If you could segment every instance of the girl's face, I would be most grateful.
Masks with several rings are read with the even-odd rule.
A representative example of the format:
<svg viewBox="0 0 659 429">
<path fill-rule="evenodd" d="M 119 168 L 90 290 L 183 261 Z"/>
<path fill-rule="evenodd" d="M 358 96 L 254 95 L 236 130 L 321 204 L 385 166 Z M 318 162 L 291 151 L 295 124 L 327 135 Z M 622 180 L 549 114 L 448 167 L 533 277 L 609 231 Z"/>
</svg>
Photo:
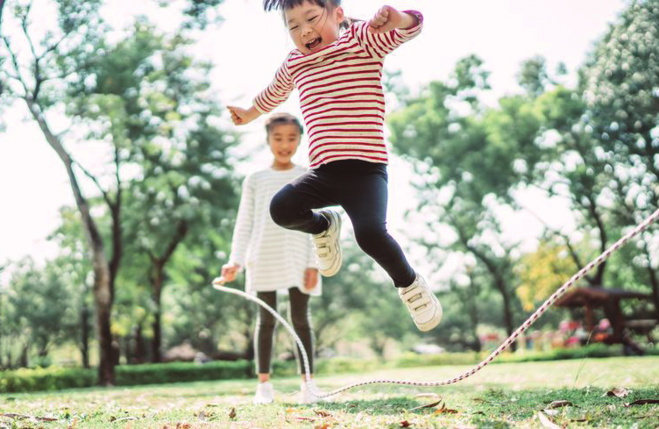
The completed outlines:
<svg viewBox="0 0 659 429">
<path fill-rule="evenodd" d="M 272 127 L 268 135 L 268 143 L 273 154 L 274 158 L 274 162 L 273 166 L 276 168 L 289 168 L 292 164 L 291 159 L 295 154 L 300 142 L 301 134 L 297 125 L 291 124 L 280 124 Z"/>
<path fill-rule="evenodd" d="M 344 13 L 342 7 L 338 6 L 333 9 L 328 9 L 308 1 L 306 1 L 301 4 L 285 11 L 284 16 L 292 39 L 297 48 L 305 55 L 315 52 L 336 41 L 339 36 L 339 28 L 344 19 Z"/>
</svg>

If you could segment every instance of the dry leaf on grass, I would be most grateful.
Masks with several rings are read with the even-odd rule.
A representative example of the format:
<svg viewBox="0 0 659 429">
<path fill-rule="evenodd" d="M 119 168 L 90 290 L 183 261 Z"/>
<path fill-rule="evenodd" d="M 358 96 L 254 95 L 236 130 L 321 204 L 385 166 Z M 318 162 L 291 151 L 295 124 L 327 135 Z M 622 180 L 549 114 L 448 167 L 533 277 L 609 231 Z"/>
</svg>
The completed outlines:
<svg viewBox="0 0 659 429">
<path fill-rule="evenodd" d="M 235 407 L 232 407 L 229 412 L 228 417 L 231 419 L 235 419 L 237 415 L 237 413 Z"/>
<path fill-rule="evenodd" d="M 628 407 L 636 405 L 656 404 L 659 404 L 659 399 L 640 399 L 632 402 L 633 403 L 624 404 L 625 407 Z"/>
<path fill-rule="evenodd" d="M 569 406 L 574 406 L 572 402 L 564 400 L 557 400 L 552 402 L 544 409 L 552 409 L 564 407 Z"/>
<path fill-rule="evenodd" d="M 321 410 L 314 410 L 314 413 L 319 416 L 324 417 L 330 417 L 332 416 L 329 412 Z"/>
<path fill-rule="evenodd" d="M 433 408 L 442 403 L 442 402 L 441 398 L 439 401 L 424 405 L 420 406 L 418 406 L 409 410 L 409 412 L 417 411 L 418 410 L 428 408 Z"/>
<path fill-rule="evenodd" d="M 177 423 L 176 428 L 177 429 L 191 429 L 192 427 L 193 426 L 189 423 Z"/>
<path fill-rule="evenodd" d="M 628 396 L 630 393 L 629 389 L 624 388 L 618 388 L 616 387 L 607 392 L 604 396 L 615 396 L 619 398 L 623 398 Z"/>
<path fill-rule="evenodd" d="M 537 414 L 541 424 L 544 428 L 551 429 L 563 429 L 558 425 L 551 420 L 546 414 L 542 412 L 538 412 Z"/>
<path fill-rule="evenodd" d="M 45 417 L 38 417 L 13 413 L 0 413 L 0 416 L 9 417 L 9 418 L 22 420 L 23 419 L 27 419 L 45 422 L 54 422 L 59 420 L 55 418 Z"/>
<path fill-rule="evenodd" d="M 411 427 L 411 424 L 407 421 L 404 421 L 400 422 L 401 427 L 403 428 L 407 428 Z"/>
</svg>

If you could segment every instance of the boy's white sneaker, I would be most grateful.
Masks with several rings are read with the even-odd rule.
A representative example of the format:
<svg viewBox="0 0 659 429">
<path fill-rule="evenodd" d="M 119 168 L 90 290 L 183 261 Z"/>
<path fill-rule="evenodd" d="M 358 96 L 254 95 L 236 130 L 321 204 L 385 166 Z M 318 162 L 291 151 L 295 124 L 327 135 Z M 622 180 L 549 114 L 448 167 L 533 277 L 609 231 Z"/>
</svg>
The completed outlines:
<svg viewBox="0 0 659 429">
<path fill-rule="evenodd" d="M 423 278 L 418 273 L 415 280 L 410 286 L 402 288 L 398 288 L 399 296 L 407 307 L 417 328 L 422 331 L 428 331 L 436 327 L 441 321 L 443 312 L 440 302 L 428 286 Z"/>
<path fill-rule="evenodd" d="M 318 211 L 329 221 L 329 228 L 325 231 L 319 234 L 313 234 L 313 241 L 315 248 L 318 261 L 320 274 L 326 277 L 334 276 L 340 269 L 342 262 L 342 254 L 340 244 L 341 218 L 338 212 L 328 209 Z"/>
<path fill-rule="evenodd" d="M 256 393 L 253 399 L 253 403 L 257 405 L 262 404 L 271 404 L 274 400 L 274 389 L 273 385 L 269 382 L 259 383 L 257 386 Z"/>
<path fill-rule="evenodd" d="M 308 404 L 315 403 L 321 401 L 321 398 L 319 398 L 312 393 L 307 383 L 303 382 L 300 389 L 300 399 L 299 404 Z M 309 383 L 312 384 L 315 389 L 319 390 L 312 379 Z"/>
</svg>

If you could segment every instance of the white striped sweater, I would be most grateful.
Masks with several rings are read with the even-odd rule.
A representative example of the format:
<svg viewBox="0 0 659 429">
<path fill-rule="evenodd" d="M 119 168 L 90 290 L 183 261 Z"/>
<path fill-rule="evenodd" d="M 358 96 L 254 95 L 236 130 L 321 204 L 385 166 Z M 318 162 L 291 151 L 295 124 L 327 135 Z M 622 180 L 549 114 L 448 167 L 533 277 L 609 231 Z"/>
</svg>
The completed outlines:
<svg viewBox="0 0 659 429">
<path fill-rule="evenodd" d="M 310 234 L 285 229 L 275 224 L 271 218 L 269 208 L 272 197 L 285 185 L 307 171 L 304 167 L 296 166 L 289 170 L 274 170 L 270 168 L 250 174 L 244 180 L 239 208 L 233 235 L 230 260 L 246 268 L 246 292 L 260 292 L 280 290 L 297 287 L 304 293 L 309 293 L 304 287 L 304 273 L 307 268 L 318 268 Z M 321 291 L 320 274 L 318 284 L 311 292 L 312 295 L 320 295 Z"/>
<path fill-rule="evenodd" d="M 310 169 L 333 161 L 351 159 L 382 163 L 388 163 L 388 158 L 383 129 L 384 124 L 385 102 L 381 81 L 384 57 L 402 44 L 418 35 L 422 29 L 423 17 L 418 11 L 405 11 L 418 17 L 418 25 L 408 29 L 395 29 L 387 33 L 370 34 L 367 22 L 357 22 L 344 32 L 337 41 L 316 52 L 306 55 L 296 49 L 292 51 L 277 72 L 271 84 L 254 99 L 254 107 L 261 113 L 268 113 L 286 100 L 294 88 L 299 88 L 300 104 L 309 136 L 309 157 Z"/>
</svg>

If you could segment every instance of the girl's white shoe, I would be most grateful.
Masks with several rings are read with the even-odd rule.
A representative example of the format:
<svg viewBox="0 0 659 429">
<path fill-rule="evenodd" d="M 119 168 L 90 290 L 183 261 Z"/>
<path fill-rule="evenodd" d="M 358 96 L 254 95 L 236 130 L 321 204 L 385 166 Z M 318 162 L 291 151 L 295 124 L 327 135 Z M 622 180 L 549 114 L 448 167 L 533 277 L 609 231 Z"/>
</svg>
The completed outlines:
<svg viewBox="0 0 659 429">
<path fill-rule="evenodd" d="M 262 404 L 271 404 L 274 400 L 274 389 L 273 385 L 269 382 L 259 383 L 257 386 L 256 393 L 252 402 L 257 405 Z"/>
</svg>

